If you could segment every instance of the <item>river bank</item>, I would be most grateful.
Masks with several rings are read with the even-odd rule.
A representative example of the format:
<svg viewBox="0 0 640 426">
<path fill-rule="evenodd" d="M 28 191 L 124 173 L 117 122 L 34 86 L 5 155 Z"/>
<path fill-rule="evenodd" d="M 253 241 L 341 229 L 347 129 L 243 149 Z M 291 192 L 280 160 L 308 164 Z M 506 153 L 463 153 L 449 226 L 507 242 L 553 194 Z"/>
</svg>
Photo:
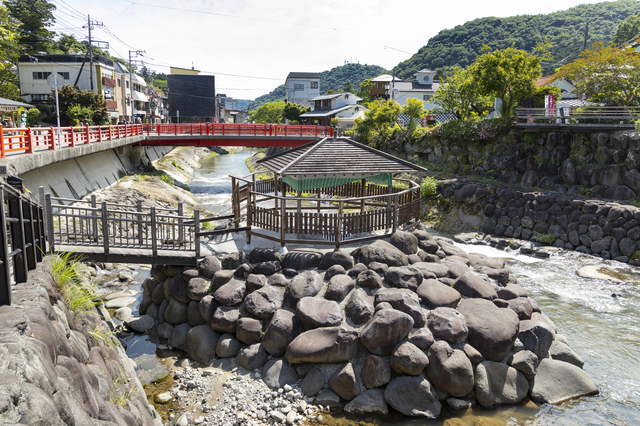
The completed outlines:
<svg viewBox="0 0 640 426">
<path fill-rule="evenodd" d="M 518 260 L 511 267 L 515 269 L 523 285 L 533 285 L 537 287 L 535 298 L 545 312 L 553 312 L 558 315 L 549 314 L 554 321 L 568 335 L 570 342 L 575 343 L 574 334 L 581 336 L 576 350 L 584 356 L 587 363 L 585 368 L 591 375 L 595 368 L 598 373 L 594 375 L 599 388 L 604 384 L 604 393 L 599 397 L 592 397 L 556 406 L 516 406 L 512 409 L 498 410 L 464 410 L 460 412 L 453 412 L 449 420 L 425 421 L 419 424 L 440 424 L 459 420 L 465 424 L 472 424 L 477 421 L 491 421 L 503 424 L 511 422 L 524 423 L 541 423 L 572 419 L 577 422 L 591 421 L 599 424 L 613 414 L 613 424 L 633 423 L 637 418 L 637 379 L 623 380 L 624 375 L 617 371 L 616 365 L 623 365 L 631 371 L 638 371 L 637 366 L 629 365 L 630 361 L 621 359 L 619 354 L 632 354 L 638 349 L 637 341 L 627 337 L 621 342 L 613 342 L 610 337 L 620 332 L 627 336 L 637 335 L 637 322 L 633 320 L 629 310 L 639 299 L 634 287 L 626 284 L 623 291 L 615 291 L 611 284 L 604 284 L 600 281 L 590 282 L 577 278 L 566 278 L 562 272 L 550 278 L 548 272 L 541 274 L 537 265 L 533 274 L 530 269 L 530 264 Z M 374 419 L 365 417 L 351 420 L 323 412 L 325 422 L 331 424 L 356 424 L 363 421 L 373 423 Z M 597 339 L 602 342 L 596 350 L 592 350 L 590 342 L 593 337 L 584 335 L 580 322 L 590 324 L 589 331 L 599 330 Z M 559 252 L 543 263 L 555 266 L 569 261 L 578 262 L 572 255 L 566 255 Z M 162 359 L 168 360 L 172 355 L 180 366 L 185 354 L 166 352 L 162 348 L 158 353 Z M 173 407 L 174 413 L 187 409 L 190 405 L 180 406 L 180 398 L 175 398 Z M 234 389 L 249 384 L 255 385 L 261 381 L 249 380 L 236 370 L 246 380 L 241 380 Z M 397 418 L 378 419 L 377 424 L 392 424 L 402 420 Z M 571 322 L 577 308 L 586 311 L 577 315 L 579 319 L 575 324 Z M 224 421 L 232 421 L 231 416 L 216 420 L 225 425 Z M 169 380 L 164 382 L 169 388 L 175 386 L 175 382 Z M 229 373 L 231 369 L 221 370 L 220 378 Z M 496 255 L 511 257 L 515 254 L 502 252 Z M 229 195 L 221 191 L 216 197 L 223 198 Z M 610 294 L 622 294 L 621 298 L 612 298 Z M 615 302 L 627 307 L 622 309 L 616 308 Z M 534 284 L 538 276 L 542 276 L 540 284 Z M 616 318 L 612 325 L 606 326 L 612 318 Z M 220 392 L 207 394 L 222 397 Z M 209 418 L 200 413 L 194 420 L 200 417 Z M 581 261 L 592 258 L 586 255 Z M 606 288 L 609 294 L 602 294 Z M 175 421 L 181 416 L 174 415 Z M 609 350 L 605 346 L 617 348 Z M 537 293 L 543 296 L 542 302 Z M 225 203 L 220 200 L 219 207 Z M 222 390 L 221 379 L 218 384 Z M 235 402 L 229 399 L 228 404 Z"/>
</svg>

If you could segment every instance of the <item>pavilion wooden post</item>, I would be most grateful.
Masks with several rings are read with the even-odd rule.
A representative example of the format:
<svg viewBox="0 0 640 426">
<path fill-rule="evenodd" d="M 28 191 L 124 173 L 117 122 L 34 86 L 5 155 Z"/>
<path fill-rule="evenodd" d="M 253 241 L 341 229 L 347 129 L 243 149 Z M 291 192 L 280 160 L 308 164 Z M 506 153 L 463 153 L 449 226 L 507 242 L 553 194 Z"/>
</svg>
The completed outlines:
<svg viewBox="0 0 640 426">
<path fill-rule="evenodd" d="M 392 191 L 392 187 L 388 185 L 387 190 L 387 194 L 389 195 L 385 198 L 387 198 L 387 202 L 386 223 L 385 233 L 389 233 L 389 228 L 391 221 L 391 209 L 392 199 L 391 195 Z"/>
<path fill-rule="evenodd" d="M 317 206 L 317 212 L 320 213 L 321 211 L 321 200 L 320 202 L 321 196 L 321 188 L 318 188 L 317 191 L 317 199 L 318 197 Z"/>
<path fill-rule="evenodd" d="M 275 194 L 274 203 L 274 211 L 277 211 L 279 207 L 278 193 L 278 174 L 276 173 L 274 173 L 274 196 Z"/>
<path fill-rule="evenodd" d="M 239 186 L 237 181 L 235 177 L 231 176 L 232 182 L 232 206 L 234 218 L 234 225 L 236 229 L 239 225 L 240 210 L 239 193 Z"/>
<path fill-rule="evenodd" d="M 366 179 L 362 178 L 364 179 L 361 179 L 361 191 L 360 195 L 362 198 L 360 205 L 360 210 L 359 225 L 361 232 L 366 232 L 368 231 L 364 229 L 364 217 L 365 205 L 365 201 L 364 197 L 366 197 Z"/>
<path fill-rule="evenodd" d="M 298 197 L 297 204 L 297 215 L 298 227 L 297 225 L 298 233 L 297 235 L 299 239 L 300 238 L 303 227 L 301 212 L 301 203 L 302 191 L 298 191 L 297 194 L 297 199 Z"/>
<path fill-rule="evenodd" d="M 286 193 L 283 189 L 283 198 L 280 209 L 280 235 L 281 249 L 278 251 L 282 254 L 286 254 L 287 252 L 285 240 L 286 238 L 286 225 L 287 221 L 286 214 Z"/>
<path fill-rule="evenodd" d="M 395 233 L 397 229 L 398 225 L 398 196 L 397 194 L 393 196 L 393 212 L 392 210 L 393 218 L 393 224 L 392 233 Z"/>
<path fill-rule="evenodd" d="M 343 201 L 339 201 L 338 214 L 337 219 L 336 234 L 335 239 L 336 237 L 336 247 L 335 251 L 340 251 L 340 247 L 342 239 L 342 233 L 343 211 Z"/>
</svg>

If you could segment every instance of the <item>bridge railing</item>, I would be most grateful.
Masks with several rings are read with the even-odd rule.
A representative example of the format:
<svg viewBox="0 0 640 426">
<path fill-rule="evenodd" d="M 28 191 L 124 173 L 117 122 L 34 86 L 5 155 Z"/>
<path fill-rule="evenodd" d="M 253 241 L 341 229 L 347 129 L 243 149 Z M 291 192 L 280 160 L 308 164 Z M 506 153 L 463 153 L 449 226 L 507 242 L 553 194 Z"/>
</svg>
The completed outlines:
<svg viewBox="0 0 640 426">
<path fill-rule="evenodd" d="M 247 124 L 207 123 L 194 123 L 190 124 L 128 124 L 124 125 L 61 127 L 58 134 L 58 128 L 48 127 L 6 128 L 0 127 L 0 158 L 4 158 L 9 154 L 16 154 L 33 153 L 40 150 L 52 150 L 105 141 L 115 140 L 138 135 L 182 135 L 241 136 L 252 136 L 303 137 L 328 137 L 333 136 L 333 128 L 324 126 L 304 125 Z"/>
<path fill-rule="evenodd" d="M 516 108 L 516 113 L 518 124 L 534 124 L 545 123 L 568 124 L 633 124 L 636 120 L 640 119 L 640 107 L 589 106 L 582 107 L 535 108 Z"/>
<path fill-rule="evenodd" d="M 194 217 L 185 216 L 181 205 L 176 209 L 143 206 L 140 201 L 135 205 L 128 205 L 103 202 L 97 204 L 95 196 L 88 200 L 80 200 L 60 198 L 45 194 L 45 202 L 47 211 L 49 240 L 53 251 L 58 246 L 85 246 L 99 247 L 105 255 L 109 255 L 112 250 L 121 248 L 151 250 L 153 256 L 157 256 L 159 251 L 194 251 L 197 258 L 200 253 L 199 238 L 195 235 L 199 230 L 199 211 L 194 211 Z"/>
</svg>

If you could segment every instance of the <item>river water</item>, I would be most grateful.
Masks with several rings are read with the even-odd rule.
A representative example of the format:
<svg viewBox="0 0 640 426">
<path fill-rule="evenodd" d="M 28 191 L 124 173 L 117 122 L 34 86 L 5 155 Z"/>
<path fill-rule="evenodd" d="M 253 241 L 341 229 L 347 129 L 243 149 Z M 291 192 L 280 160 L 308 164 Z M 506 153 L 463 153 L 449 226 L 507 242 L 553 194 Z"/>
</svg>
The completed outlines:
<svg viewBox="0 0 640 426">
<path fill-rule="evenodd" d="M 544 260 L 492 248 L 488 246 L 459 245 L 467 251 L 507 258 L 508 265 L 518 278 L 518 283 L 527 289 L 546 315 L 555 323 L 558 332 L 568 337 L 572 348 L 585 359 L 584 369 L 592 378 L 600 391 L 599 395 L 581 398 L 558 405 L 538 406 L 530 402 L 491 410 L 476 408 L 459 412 L 444 408 L 442 417 L 436 420 L 409 419 L 392 416 L 384 418 L 327 416 L 325 423 L 331 424 L 420 425 L 507 425 L 548 425 L 640 425 L 640 317 L 638 313 L 640 306 L 640 269 L 623 264 L 576 253 L 561 253 Z M 256 152 L 252 150 L 244 150 L 233 154 L 211 157 L 203 160 L 189 185 L 201 208 L 219 214 L 230 212 L 231 184 L 228 174 L 239 176 L 249 174 L 244 161 Z M 621 283 L 577 277 L 576 272 L 581 266 L 588 264 L 602 265 L 617 274 L 625 281 Z"/>
</svg>

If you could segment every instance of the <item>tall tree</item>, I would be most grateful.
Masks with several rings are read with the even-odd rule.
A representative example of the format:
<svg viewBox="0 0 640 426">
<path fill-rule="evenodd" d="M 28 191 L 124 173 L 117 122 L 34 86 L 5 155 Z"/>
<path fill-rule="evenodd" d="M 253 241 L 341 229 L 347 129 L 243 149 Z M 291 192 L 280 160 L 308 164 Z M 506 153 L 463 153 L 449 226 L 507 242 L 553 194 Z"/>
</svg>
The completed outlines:
<svg viewBox="0 0 640 426">
<path fill-rule="evenodd" d="M 14 31 L 15 26 L 10 23 L 9 17 L 6 9 L 0 0 L 0 97 L 16 100 L 20 95 L 20 91 L 17 84 L 17 76 L 10 69 L 18 63 L 19 52 L 16 35 Z"/>
<path fill-rule="evenodd" d="M 52 50 L 55 53 L 62 53 L 66 54 L 73 53 L 84 53 L 87 51 L 87 47 L 81 42 L 76 39 L 75 35 L 71 34 L 66 34 L 62 33 L 58 39 L 54 43 Z"/>
<path fill-rule="evenodd" d="M 484 53 L 477 58 L 476 62 L 469 67 L 469 71 L 478 86 L 478 94 L 482 96 L 490 96 L 498 98 L 502 101 L 500 113 L 503 116 L 512 116 L 519 101 L 533 95 L 536 89 L 534 82 L 540 78 L 542 74 L 540 62 L 544 56 L 544 44 L 536 48 L 540 55 L 535 55 L 514 47 L 492 51 L 487 45 L 483 49 Z"/>
<path fill-rule="evenodd" d="M 636 15 L 634 16 L 630 16 L 620 23 L 617 29 L 615 38 L 614 39 L 614 44 L 619 45 L 628 41 L 634 37 L 640 35 L 640 15 Z"/>
<path fill-rule="evenodd" d="M 77 86 L 73 87 L 66 85 L 60 89 L 58 93 L 60 112 L 61 117 L 67 117 L 66 124 L 76 125 L 72 120 L 88 118 L 92 124 L 100 125 L 109 123 L 109 116 L 105 101 L 102 95 L 89 91 L 82 90 Z M 49 99 L 53 104 L 53 95 Z"/>
<path fill-rule="evenodd" d="M 346 81 L 342 89 L 342 92 L 346 92 L 353 93 L 355 92 L 355 90 L 352 83 L 350 81 Z"/>
<path fill-rule="evenodd" d="M 311 109 L 310 107 L 306 107 L 302 105 L 293 103 L 288 103 L 284 105 L 283 114 L 283 118 L 290 120 L 294 124 L 298 122 L 298 119 L 300 115 L 310 111 Z"/>
<path fill-rule="evenodd" d="M 7 8 L 10 16 L 18 22 L 18 41 L 22 50 L 29 54 L 35 54 L 41 51 L 49 52 L 54 39 L 55 33 L 46 29 L 55 23 L 55 18 L 53 12 L 57 7 L 45 0 L 6 0 Z"/>
<path fill-rule="evenodd" d="M 452 76 L 443 79 L 446 84 L 441 84 L 438 88 L 432 102 L 438 105 L 445 111 L 454 113 L 458 119 L 468 119 L 472 113 L 480 114 L 487 110 L 494 103 L 490 97 L 478 95 L 478 86 L 472 77 L 469 69 L 461 69 L 456 67 Z"/>
<path fill-rule="evenodd" d="M 276 101 L 267 103 L 266 103 L 258 108 L 258 109 L 249 113 L 249 120 L 258 123 L 267 123 L 280 124 L 284 123 L 284 111 L 285 105 L 284 101 Z"/>
<path fill-rule="evenodd" d="M 360 84 L 360 88 L 357 94 L 362 100 L 360 103 L 365 105 L 372 100 L 371 97 L 371 89 L 374 83 L 371 82 L 372 79 L 364 79 Z"/>
<path fill-rule="evenodd" d="M 393 100 L 375 100 L 368 104 L 368 111 L 365 111 L 365 118 L 355 118 L 355 131 L 365 140 L 370 140 L 372 137 L 385 134 L 393 123 L 397 122 L 399 116 L 402 111 L 402 107 L 398 103 Z"/>
<path fill-rule="evenodd" d="M 594 43 L 592 49 L 583 51 L 577 60 L 558 69 L 553 79 L 569 79 L 576 87 L 576 91 L 591 100 L 612 105 L 632 106 L 640 104 L 640 55 L 629 49 L 622 49 L 612 46 L 605 47 L 602 43 Z"/>
</svg>

